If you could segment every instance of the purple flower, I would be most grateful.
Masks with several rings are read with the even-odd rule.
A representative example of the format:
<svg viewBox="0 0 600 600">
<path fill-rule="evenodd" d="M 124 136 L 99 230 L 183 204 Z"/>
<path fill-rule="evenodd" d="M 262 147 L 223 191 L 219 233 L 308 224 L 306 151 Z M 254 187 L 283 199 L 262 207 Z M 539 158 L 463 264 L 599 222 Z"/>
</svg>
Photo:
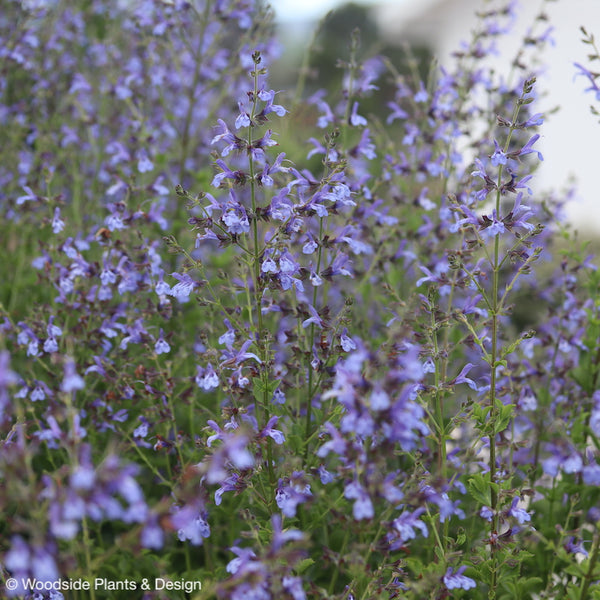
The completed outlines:
<svg viewBox="0 0 600 600">
<path fill-rule="evenodd" d="M 334 479 L 334 475 L 327 470 L 323 465 L 320 465 L 317 470 L 321 483 L 325 485 L 332 482 Z"/>
<path fill-rule="evenodd" d="M 283 161 L 285 157 L 285 153 L 280 153 L 277 157 L 273 164 L 265 163 L 262 173 L 258 174 L 256 177 L 257 182 L 261 185 L 266 187 L 270 187 L 274 185 L 274 182 L 271 175 L 278 172 L 289 172 L 291 167 L 285 167 L 281 166 Z"/>
<path fill-rule="evenodd" d="M 168 293 L 170 295 L 181 301 L 188 301 L 190 295 L 194 289 L 198 285 L 188 273 L 179 274 L 179 273 L 174 272 L 170 274 L 180 282 L 172 287 Z"/>
<path fill-rule="evenodd" d="M 443 578 L 444 583 L 448 589 L 462 589 L 467 590 L 476 587 L 476 582 L 472 579 L 461 574 L 466 570 L 466 566 L 461 566 L 454 573 L 451 567 L 448 568 Z"/>
<path fill-rule="evenodd" d="M 260 364 L 262 363 L 261 359 L 254 353 L 246 351 L 253 344 L 252 340 L 246 340 L 242 345 L 239 351 L 236 351 L 230 348 L 222 352 L 220 366 L 237 367 L 247 359 L 251 358 Z"/>
<path fill-rule="evenodd" d="M 583 465 L 583 461 L 577 450 L 570 445 L 566 445 L 562 447 L 555 445 L 550 445 L 549 449 L 551 453 L 549 457 L 542 461 L 542 467 L 544 472 L 552 477 L 557 477 L 560 467 L 566 473 L 578 473 L 582 471 Z"/>
<path fill-rule="evenodd" d="M 298 541 L 304 539 L 305 534 L 298 530 L 294 529 L 289 529 L 283 530 L 282 525 L 282 519 L 280 514 L 276 513 L 272 515 L 271 521 L 273 528 L 272 550 L 277 551 L 285 544 L 290 541 Z"/>
<path fill-rule="evenodd" d="M 466 383 L 469 387 L 475 391 L 479 389 L 475 382 L 471 379 L 466 377 L 466 374 L 472 369 L 474 365 L 470 363 L 467 363 L 460 372 L 458 376 L 449 383 L 455 385 L 462 383 Z"/>
<path fill-rule="evenodd" d="M 274 440 L 276 444 L 280 445 L 285 442 L 285 438 L 284 434 L 280 431 L 274 428 L 279 418 L 280 417 L 274 416 L 269 419 L 269 420 L 264 429 L 259 433 L 259 438 L 270 437 Z"/>
<path fill-rule="evenodd" d="M 377 411 L 381 411 L 385 410 L 389 408 L 391 404 L 390 398 L 388 394 L 385 390 L 378 386 L 372 390 L 370 397 L 370 406 L 372 410 Z"/>
<path fill-rule="evenodd" d="M 56 582 L 59 578 L 59 574 L 53 554 L 56 550 L 46 546 L 38 547 L 29 545 L 19 536 L 14 536 L 11 541 L 10 549 L 4 559 L 4 565 L 11 573 L 17 584 L 16 590 L 5 589 L 8 597 L 23 597 L 27 592 L 24 586 L 24 580 L 32 578 L 42 582 Z"/>
<path fill-rule="evenodd" d="M 158 355 L 170 352 L 171 348 L 167 341 L 164 338 L 163 330 L 160 328 L 160 336 L 155 344 L 155 351 L 157 355 Z"/>
<path fill-rule="evenodd" d="M 522 128 L 528 128 L 542 125 L 544 121 L 543 114 L 541 113 L 536 113 L 525 121 L 518 124 Z"/>
<path fill-rule="evenodd" d="M 368 494 L 360 484 L 356 481 L 352 481 L 344 488 L 344 495 L 346 498 L 355 500 L 353 507 L 353 515 L 356 520 L 369 519 L 373 518 L 374 514 L 374 508 L 371 499 Z"/>
<path fill-rule="evenodd" d="M 495 141 L 494 139 L 495 151 L 490 157 L 492 166 L 506 165 L 507 161 L 507 156 L 498 143 L 496 139 Z"/>
<path fill-rule="evenodd" d="M 16 204 L 20 206 L 21 205 L 30 200 L 38 200 L 39 198 L 32 190 L 31 188 L 27 186 L 23 186 L 23 189 L 26 193 L 26 195 L 18 197 L 16 200 Z"/>
<path fill-rule="evenodd" d="M 142 530 L 140 536 L 140 542 L 142 547 L 157 550 L 161 549 L 164 543 L 164 534 L 162 529 L 158 523 L 158 519 L 154 516 L 149 518 Z"/>
<path fill-rule="evenodd" d="M 534 150 L 533 146 L 538 139 L 540 138 L 540 134 L 535 134 L 517 154 L 517 156 L 523 156 L 530 153 L 537 153 L 538 158 L 541 162 L 544 160 L 541 152 Z"/>
<path fill-rule="evenodd" d="M 285 591 L 290 595 L 293 600 L 305 600 L 306 596 L 304 590 L 302 586 L 302 579 L 299 577 L 285 576 L 282 580 L 282 585 Z"/>
<path fill-rule="evenodd" d="M 408 541 L 415 538 L 417 536 L 415 529 L 418 529 L 424 537 L 428 537 L 428 531 L 425 523 L 418 518 L 425 510 L 424 508 L 420 508 L 411 513 L 407 511 L 403 512 L 400 516 L 392 521 L 392 525 L 393 531 L 391 535 L 395 538 L 398 537 L 399 546 L 403 546 Z"/>
<path fill-rule="evenodd" d="M 519 497 L 515 497 L 512 502 L 510 508 L 507 513 L 509 517 L 510 516 L 516 519 L 520 525 L 521 524 L 531 521 L 531 517 L 527 511 L 523 509 L 518 507 L 520 499 Z"/>
<path fill-rule="evenodd" d="M 351 113 L 350 118 L 350 124 L 354 126 L 366 126 L 368 121 L 357 113 L 358 109 L 358 102 L 354 102 Z"/>
<path fill-rule="evenodd" d="M 203 543 L 203 539 L 210 537 L 210 528 L 207 522 L 199 515 L 182 524 L 182 526 L 178 529 L 177 533 L 179 541 L 184 541 L 189 540 L 192 545 L 200 545 Z M 171 519 L 179 522 L 182 519 Z"/>
<path fill-rule="evenodd" d="M 579 553 L 586 557 L 590 556 L 588 552 L 584 546 L 584 542 L 575 538 L 570 536 L 564 546 L 566 551 L 571 554 L 577 554 Z"/>
<path fill-rule="evenodd" d="M 504 222 L 498 219 L 497 213 L 495 209 L 493 209 L 491 218 L 485 215 L 482 218 L 482 235 L 485 237 L 490 238 L 501 234 L 505 232 L 505 226 Z"/>
<path fill-rule="evenodd" d="M 213 137 L 211 144 L 214 144 L 218 142 L 223 141 L 228 145 L 222 150 L 221 155 L 223 157 L 227 156 L 232 150 L 240 150 L 245 148 L 246 144 L 243 140 L 230 132 L 224 120 L 218 119 L 218 122 L 222 132 Z"/>
<path fill-rule="evenodd" d="M 591 486 L 600 486 L 600 465 L 593 463 L 583 467 L 582 471 L 583 475 L 583 480 L 586 485 Z"/>
<path fill-rule="evenodd" d="M 247 176 L 244 172 L 240 171 L 232 171 L 223 160 L 219 159 L 216 161 L 216 165 L 221 169 L 221 172 L 215 175 L 212 181 L 211 185 L 216 188 L 219 188 L 221 184 L 224 179 L 231 179 L 233 183 L 239 185 L 243 184 Z"/>
<path fill-rule="evenodd" d="M 223 482 L 229 475 L 228 468 L 232 467 L 241 470 L 250 469 L 254 464 L 254 459 L 247 447 L 249 440 L 246 435 L 234 433 L 221 434 L 220 438 L 223 442 L 215 452 L 210 456 L 206 458 L 204 462 L 197 465 L 206 472 L 206 482 L 210 484 L 219 483 Z"/>
<path fill-rule="evenodd" d="M 53 393 L 47 385 L 42 381 L 36 381 L 36 384 L 32 391 L 31 390 L 30 398 L 32 402 L 40 401 L 46 399 L 46 397 L 52 397 Z"/>
<path fill-rule="evenodd" d="M 138 159 L 137 168 L 139 173 L 144 173 L 152 171 L 155 168 L 152 162 L 149 158 L 146 152 L 142 150 L 138 154 Z"/>
<path fill-rule="evenodd" d="M 56 207 L 54 211 L 53 217 L 51 225 L 52 225 L 53 233 L 58 234 L 63 230 L 65 226 L 65 222 L 61 218 L 61 212 L 59 207 Z"/>
<path fill-rule="evenodd" d="M 254 141 L 251 146 L 250 150 L 254 159 L 259 159 L 263 158 L 264 154 L 264 149 L 270 147 L 278 145 L 276 141 L 272 139 L 274 132 L 269 128 L 262 137 Z"/>
<path fill-rule="evenodd" d="M 195 379 L 196 384 L 204 391 L 210 391 L 217 388 L 219 385 L 219 379 L 217 374 L 211 364 L 209 363 L 205 369 L 197 365 L 197 373 Z"/>
<path fill-rule="evenodd" d="M 392 123 L 396 119 L 405 119 L 409 117 L 408 113 L 405 112 L 397 103 L 393 102 L 388 102 L 387 106 L 392 111 L 388 117 L 387 116 L 386 123 L 388 124 Z"/>
<path fill-rule="evenodd" d="M 419 103 L 423 103 L 427 101 L 429 96 L 426 90 L 422 81 L 420 81 L 419 84 L 419 90 L 414 96 L 414 98 L 415 102 Z"/>
<path fill-rule="evenodd" d="M 69 357 L 65 360 L 64 367 L 64 377 L 61 386 L 61 391 L 68 393 L 82 389 L 85 387 L 85 383 L 82 377 L 77 374 L 74 360 Z"/>
<path fill-rule="evenodd" d="M 345 352 L 349 352 L 357 348 L 356 343 L 347 334 L 347 328 L 344 328 L 340 337 L 340 343 L 342 347 Z"/>
<path fill-rule="evenodd" d="M 235 120 L 235 126 L 237 130 L 244 127 L 248 127 L 252 124 L 249 113 L 245 111 L 241 102 L 238 102 L 239 111 L 240 111 L 238 115 Z"/>
<path fill-rule="evenodd" d="M 222 213 L 221 220 L 229 233 L 238 235 L 244 233 L 248 233 L 250 230 L 250 226 L 246 211 L 242 205 L 238 202 L 233 193 L 233 191 L 230 191 L 230 199 L 226 204 Z"/>
<path fill-rule="evenodd" d="M 480 511 L 479 514 L 482 518 L 491 523 L 494 513 L 491 508 L 487 507 L 488 506 L 483 506 Z"/>
<path fill-rule="evenodd" d="M 261 112 L 258 116 L 263 117 L 273 112 L 278 116 L 282 117 L 288 112 L 282 105 L 273 104 L 276 92 L 272 90 L 267 91 L 263 89 L 264 90 L 259 91 L 258 96 L 265 104 Z"/>
<path fill-rule="evenodd" d="M 2 350 L 0 353 L 0 424 L 2 423 L 4 416 L 4 411 L 9 405 L 8 388 L 18 382 L 18 378 L 16 373 L 10 369 L 10 355 L 8 351 Z"/>
<path fill-rule="evenodd" d="M 294 472 L 290 478 L 280 479 L 275 495 L 276 503 L 286 517 L 294 517 L 296 514 L 297 506 L 307 501 L 312 495 L 311 489 L 309 484 L 304 481 L 304 474 L 301 470 L 300 472 Z"/>
<path fill-rule="evenodd" d="M 229 477 L 224 480 L 219 488 L 216 490 L 214 495 L 215 503 L 218 507 L 222 502 L 222 496 L 225 492 L 232 491 L 237 491 L 241 488 L 237 485 L 240 480 L 240 476 L 236 473 L 232 473 Z"/>
<path fill-rule="evenodd" d="M 587 78 L 591 84 L 591 86 L 585 90 L 586 92 L 591 91 L 595 93 L 596 100 L 600 101 L 600 88 L 596 82 L 596 80 L 599 76 L 598 73 L 593 73 L 578 63 L 574 63 L 574 65 L 579 71 L 575 76 L 581 75 Z"/>
<path fill-rule="evenodd" d="M 589 425 L 591 429 L 595 436 L 600 437 L 600 390 L 593 393 L 592 399 L 594 403 L 590 416 Z"/>
<path fill-rule="evenodd" d="M 228 573 L 235 574 L 246 569 L 249 563 L 254 561 L 256 555 L 250 548 L 241 548 L 237 546 L 234 546 L 229 549 L 236 554 L 236 558 L 232 559 L 226 566 L 226 570 Z"/>
<path fill-rule="evenodd" d="M 307 319 L 302 322 L 302 327 L 305 328 L 312 324 L 316 325 L 321 330 L 325 324 L 323 320 L 318 313 L 312 304 L 308 304 L 307 307 L 311 316 Z"/>
</svg>

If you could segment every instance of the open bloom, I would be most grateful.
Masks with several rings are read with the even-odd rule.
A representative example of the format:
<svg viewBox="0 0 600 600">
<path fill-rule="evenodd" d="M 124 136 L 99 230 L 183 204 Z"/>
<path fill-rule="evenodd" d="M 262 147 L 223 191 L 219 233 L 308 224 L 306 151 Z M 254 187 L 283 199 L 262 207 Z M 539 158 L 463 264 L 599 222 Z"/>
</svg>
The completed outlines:
<svg viewBox="0 0 600 600">
<path fill-rule="evenodd" d="M 467 590 L 476 587 L 476 582 L 472 579 L 461 574 L 466 570 L 466 566 L 460 566 L 455 573 L 451 567 L 448 568 L 443 578 L 444 583 L 448 589 L 462 589 Z"/>
</svg>

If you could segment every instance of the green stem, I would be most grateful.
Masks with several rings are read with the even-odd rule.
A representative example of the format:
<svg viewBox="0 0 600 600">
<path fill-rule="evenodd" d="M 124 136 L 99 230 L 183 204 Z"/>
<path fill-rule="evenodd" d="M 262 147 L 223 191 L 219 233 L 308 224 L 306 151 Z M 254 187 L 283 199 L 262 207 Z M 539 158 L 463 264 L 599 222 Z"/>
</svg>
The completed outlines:
<svg viewBox="0 0 600 600">
<path fill-rule="evenodd" d="M 254 85 L 252 107 L 248 129 L 248 146 L 250 150 L 248 156 L 252 215 L 253 257 L 252 255 L 254 286 L 254 297 L 257 327 L 256 336 L 256 341 L 262 363 L 261 368 L 261 377 L 263 386 L 262 409 L 264 427 L 268 423 L 270 416 L 269 401 L 269 375 L 267 370 L 268 360 L 267 342 L 264 333 L 264 327 L 262 313 L 262 297 L 261 270 L 260 259 L 264 250 L 260 247 L 259 236 L 254 159 L 252 154 L 253 134 L 254 119 L 256 114 L 258 95 L 259 58 L 256 58 L 253 74 Z M 273 440 L 269 437 L 267 441 L 267 466 L 270 483 L 274 486 L 276 482 L 276 477 L 273 466 Z M 259 415 L 257 405 L 257 421 Z"/>
<path fill-rule="evenodd" d="M 434 347 L 435 369 L 434 375 L 435 395 L 435 408 L 438 432 L 438 464 L 440 476 L 444 485 L 447 481 L 447 459 L 446 434 L 444 420 L 444 404 L 443 393 L 440 387 L 440 380 L 441 360 L 439 356 L 439 347 L 437 337 L 437 325 L 435 315 L 435 308 L 432 306 L 431 315 L 432 339 Z M 443 555 L 445 555 L 446 547 L 446 537 L 448 525 L 447 520 L 443 523 L 438 521 L 439 534 L 436 528 L 434 528 Z"/>
<path fill-rule="evenodd" d="M 594 572 L 600 550 L 600 535 L 597 530 L 594 535 L 593 542 L 592 553 L 588 562 L 588 569 L 583 579 L 580 593 L 579 600 L 587 600 L 590 586 L 594 577 Z"/>
<path fill-rule="evenodd" d="M 85 516 L 82 520 L 82 528 L 84 543 L 83 542 L 85 557 L 87 574 L 90 580 L 93 579 L 94 575 L 92 570 L 92 566 L 90 553 L 91 543 L 87 523 L 87 519 Z M 95 590 L 93 584 L 90 588 L 90 596 L 91 600 L 95 600 Z"/>
<path fill-rule="evenodd" d="M 340 569 L 339 567 L 333 570 L 333 574 L 330 582 L 329 589 L 329 595 L 333 594 L 339 573 Z M 350 531 L 350 527 L 346 527 L 345 535 L 344 538 L 341 550 L 340 549 L 339 556 L 341 557 L 345 556 L 345 552 L 349 539 Z"/>
<path fill-rule="evenodd" d="M 503 299 L 499 295 L 500 270 L 502 265 L 500 258 L 500 234 L 496 233 L 494 240 L 492 272 L 493 270 L 491 302 L 491 342 L 490 365 L 491 370 L 489 403 L 490 407 L 489 426 L 489 461 L 491 508 L 493 514 L 491 528 L 491 533 L 494 538 L 498 533 L 499 525 L 498 502 L 498 493 L 495 484 L 497 470 L 496 466 L 497 454 L 495 429 L 498 416 L 498 410 L 496 404 L 497 365 L 499 354 L 499 320 Z M 498 563 L 497 551 L 495 546 L 492 542 L 490 546 L 491 560 L 491 580 L 488 595 L 489 600 L 496 598 Z M 512 136 L 526 89 L 516 103 L 514 108 L 510 126 L 503 150 L 505 155 L 508 151 Z M 499 218 L 501 205 L 501 190 L 503 167 L 501 163 L 498 168 L 497 189 L 495 206 L 496 218 Z"/>
<path fill-rule="evenodd" d="M 307 464 L 309 453 L 309 441 L 312 436 L 312 401 L 314 393 L 313 378 L 314 380 L 313 369 L 311 363 L 311 356 L 314 345 L 315 329 L 315 324 L 311 322 L 310 329 L 308 355 L 308 391 L 305 427 L 305 441 L 304 464 Z M 323 235 L 324 223 L 323 225 L 324 217 L 321 216 L 319 226 L 319 243 L 317 260 L 316 273 L 318 274 L 321 268 L 322 254 L 322 246 L 321 242 Z M 317 300 L 317 286 L 313 286 L 313 292 L 312 303 L 316 310 L 315 304 Z"/>
</svg>

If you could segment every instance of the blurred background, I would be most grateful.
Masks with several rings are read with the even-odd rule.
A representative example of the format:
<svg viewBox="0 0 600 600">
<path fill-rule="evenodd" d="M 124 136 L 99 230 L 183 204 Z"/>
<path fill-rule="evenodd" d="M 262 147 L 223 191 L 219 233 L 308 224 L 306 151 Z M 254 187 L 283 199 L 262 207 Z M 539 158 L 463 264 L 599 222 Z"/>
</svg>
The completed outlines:
<svg viewBox="0 0 600 600">
<path fill-rule="evenodd" d="M 547 35 L 550 42 L 541 58 L 543 70 L 536 87 L 539 98 L 532 111 L 544 113 L 546 121 L 539 131 L 541 138 L 535 146 L 545 157 L 536 177 L 535 189 L 562 191 L 576 183 L 576 193 L 568 212 L 569 219 L 583 233 L 597 238 L 600 233 L 600 195 L 597 184 L 600 167 L 600 125 L 598 116 L 591 115 L 590 104 L 597 103 L 594 94 L 583 92 L 590 84 L 584 77 L 576 77 L 575 62 L 599 71 L 600 65 L 590 64 L 587 58 L 588 48 L 582 41 L 581 25 L 600 38 L 600 0 L 521 0 L 517 5 L 518 18 L 512 32 L 498 40 L 497 55 L 490 60 L 490 68 L 505 77 L 510 77 L 511 63 L 535 22 L 535 35 Z M 361 28 L 362 57 L 380 53 L 389 56 L 400 69 L 407 68 L 405 46 L 409 45 L 424 80 L 433 57 L 442 65 L 452 62 L 451 54 L 469 40 L 476 23 L 476 12 L 488 7 L 489 3 L 479 0 L 365 0 L 359 3 L 334 0 L 272 0 L 283 54 L 273 77 L 285 90 L 294 85 L 306 50 L 313 43 L 314 51 L 311 62 L 319 76 L 306 78 L 308 91 L 333 84 L 341 74 L 335 65 L 338 58 L 346 58 L 352 29 Z M 535 20 L 540 11 L 548 20 Z M 320 32 L 315 41 L 315 31 L 319 28 Z"/>
</svg>

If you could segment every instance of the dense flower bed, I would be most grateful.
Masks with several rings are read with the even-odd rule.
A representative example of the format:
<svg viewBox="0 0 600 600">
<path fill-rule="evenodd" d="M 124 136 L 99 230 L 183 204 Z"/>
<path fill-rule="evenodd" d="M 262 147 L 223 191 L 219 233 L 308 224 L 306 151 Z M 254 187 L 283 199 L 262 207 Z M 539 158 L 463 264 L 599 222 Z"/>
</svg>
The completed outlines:
<svg viewBox="0 0 600 600">
<path fill-rule="evenodd" d="M 455 55 L 453 68 L 431 70 L 430 80 L 399 72 L 384 56 L 359 60 L 359 31 L 340 52 L 343 87 L 296 98 L 271 86 L 268 69 L 278 57 L 268 8 L 252 0 L 29 2 L 10 2 L 0 14 L 0 153 L 0 261 L 0 510 L 0 569 L 3 596 L 31 598 L 433 599 L 450 598 L 597 598 L 600 548 L 600 276 L 586 246 L 570 234 L 562 212 L 569 193 L 542 193 L 534 183 L 544 116 L 536 112 L 536 74 L 527 67 L 548 41 L 546 24 L 539 18 L 514 56 L 511 79 L 499 78 L 485 64 L 516 15 L 513 3 L 488 3 L 470 42 Z M 383 114 L 368 114 L 362 107 L 384 82 L 394 84 Z M 578 63 L 574 67 L 599 100 L 598 74 Z M 600 60 L 593 36 L 582 30 L 593 60 Z"/>
</svg>

